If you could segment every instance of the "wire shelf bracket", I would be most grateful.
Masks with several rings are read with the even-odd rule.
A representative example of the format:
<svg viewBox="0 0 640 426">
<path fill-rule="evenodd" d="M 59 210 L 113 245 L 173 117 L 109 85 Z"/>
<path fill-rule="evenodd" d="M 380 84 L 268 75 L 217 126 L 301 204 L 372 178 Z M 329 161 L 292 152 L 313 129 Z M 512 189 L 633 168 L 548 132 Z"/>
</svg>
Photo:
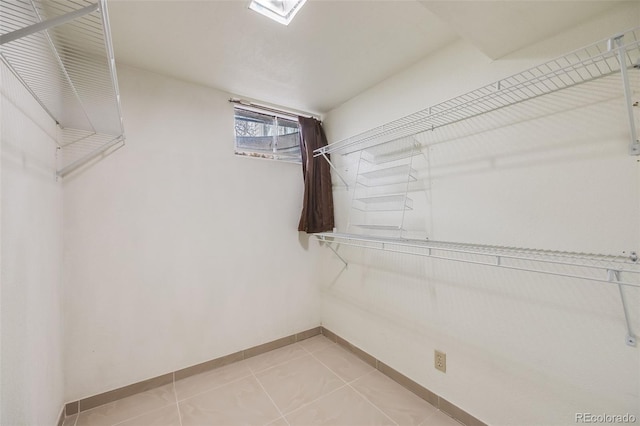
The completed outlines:
<svg viewBox="0 0 640 426">
<path fill-rule="evenodd" d="M 623 39 L 624 35 L 622 34 L 609 39 L 608 50 L 616 50 L 620 64 L 621 79 L 623 86 L 630 130 L 631 139 L 629 149 L 630 155 L 640 155 L 640 141 L 638 138 L 633 109 L 634 102 L 632 98 L 627 66 L 627 61 Z M 638 65 L 630 64 L 631 67 L 635 67 L 640 66 L 640 62 Z"/>
<path fill-rule="evenodd" d="M 322 240 L 327 246 L 335 255 L 345 266 L 345 268 L 348 268 L 348 263 L 337 251 L 337 249 L 333 247 L 332 243 L 327 240 Z"/>
<path fill-rule="evenodd" d="M 617 270 L 607 270 L 607 276 L 609 281 L 613 283 L 618 283 L 618 287 L 619 291 L 625 319 L 625 323 L 627 328 L 627 334 L 625 339 L 625 343 L 630 346 L 635 347 L 637 344 L 637 336 L 633 333 L 629 316 L 624 290 L 621 284 L 619 284 L 620 278 L 620 272 Z"/>
<path fill-rule="evenodd" d="M 349 185 L 345 179 L 329 158 L 326 153 L 323 152 L 321 155 L 326 160 L 329 165 L 334 171 L 343 183 L 348 191 Z"/>
<path fill-rule="evenodd" d="M 0 0 L 0 59 L 3 63 L 55 122 L 60 130 L 57 140 L 59 146 L 57 175 L 62 177 L 110 149 L 118 142 L 124 144 L 125 138 L 110 30 L 106 0 Z"/>
</svg>

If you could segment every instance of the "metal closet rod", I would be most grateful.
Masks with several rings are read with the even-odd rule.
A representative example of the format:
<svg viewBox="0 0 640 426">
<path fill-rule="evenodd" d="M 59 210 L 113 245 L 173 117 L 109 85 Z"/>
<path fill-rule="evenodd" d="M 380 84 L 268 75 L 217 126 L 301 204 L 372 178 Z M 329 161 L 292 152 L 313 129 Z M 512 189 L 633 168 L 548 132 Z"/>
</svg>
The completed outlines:
<svg viewBox="0 0 640 426">
<path fill-rule="evenodd" d="M 240 105 L 247 106 L 260 109 L 271 112 L 288 116 L 298 117 L 313 118 L 321 122 L 321 118 L 307 113 L 303 113 L 295 112 L 288 110 L 278 109 L 273 107 L 267 106 L 242 99 L 238 98 L 230 98 L 228 102 Z"/>
</svg>

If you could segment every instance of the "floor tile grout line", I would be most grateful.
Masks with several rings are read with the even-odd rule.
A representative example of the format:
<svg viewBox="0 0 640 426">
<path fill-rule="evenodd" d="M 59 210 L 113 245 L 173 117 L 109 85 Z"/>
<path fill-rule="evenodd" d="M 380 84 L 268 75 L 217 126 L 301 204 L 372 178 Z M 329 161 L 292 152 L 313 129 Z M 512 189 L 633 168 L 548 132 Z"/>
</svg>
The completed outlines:
<svg viewBox="0 0 640 426">
<path fill-rule="evenodd" d="M 345 383 L 344 384 L 333 390 L 323 395 L 322 395 L 307 403 L 305 403 L 299 407 L 291 411 L 286 413 L 285 415 L 290 415 L 309 406 L 322 399 L 348 386 L 348 385 L 349 384 Z"/>
<path fill-rule="evenodd" d="M 441 411 L 440 409 L 429 402 L 419 397 L 423 401 L 435 409 L 432 413 L 423 419 L 417 426 L 423 426 L 424 422 L 436 414 L 436 412 Z M 349 383 L 350 386 L 357 381 L 369 375 L 375 374 L 376 372 L 381 373 L 379 370 L 375 369 L 369 372 L 350 382 Z M 377 407 L 381 411 L 383 410 L 378 407 L 374 402 L 369 400 L 367 397 L 352 386 L 352 387 L 357 393 L 362 395 L 368 401 Z M 382 372 L 385 378 L 392 380 L 389 376 L 387 376 Z M 414 395 L 416 395 L 408 389 L 404 388 Z M 398 383 L 395 380 L 394 383 Z M 454 417 L 448 416 L 452 418 Z M 458 419 L 453 419 L 456 420 Z"/>
<path fill-rule="evenodd" d="M 344 383 L 337 388 L 307 403 L 303 404 L 299 407 L 294 410 L 290 411 L 286 414 L 288 415 L 317 401 L 329 395 L 346 386 L 347 382 L 341 377 L 336 374 L 333 370 L 328 367 L 321 361 L 317 358 L 312 353 L 305 349 L 308 353 L 303 356 L 291 359 L 290 360 L 266 369 L 261 371 L 266 371 L 272 368 L 276 367 L 281 366 L 289 362 L 297 360 L 302 358 L 308 356 L 317 361 L 331 373 Z M 275 404 L 273 400 L 258 378 L 254 372 L 254 376 L 271 401 Z M 286 423 L 289 424 L 289 422 L 278 406 L 276 404 L 276 408 Z"/>
<path fill-rule="evenodd" d="M 439 410 L 436 409 L 436 411 L 430 415 L 417 425 L 418 426 L 426 426 L 427 423 L 426 422 L 434 416 Z"/>
<path fill-rule="evenodd" d="M 339 388 L 340 389 L 346 386 L 351 388 L 352 390 L 353 388 L 354 387 L 350 386 L 350 383 L 355 381 L 364 376 L 370 373 L 370 372 L 367 373 L 349 382 L 340 376 L 339 374 L 324 363 L 312 353 L 309 354 L 315 359 L 322 365 L 330 371 L 337 377 L 345 383 L 344 385 Z M 335 391 L 332 391 L 325 395 L 326 396 L 334 392 Z M 392 420 L 394 419 L 390 419 L 393 423 L 397 425 L 398 424 Z M 377 406 L 376 408 L 380 411 L 380 410 Z M 316 400 L 323 398 L 321 397 Z M 356 393 L 360 394 L 359 392 Z M 369 402 L 368 399 L 367 402 Z"/>
<path fill-rule="evenodd" d="M 377 368 L 372 366 L 352 352 L 349 351 L 345 348 L 341 346 L 334 342 L 330 341 L 332 345 L 337 345 L 338 348 L 343 350 L 348 354 L 352 355 L 359 361 L 373 369 L 371 370 L 376 372 Z M 314 354 L 323 351 L 329 348 L 330 346 L 312 352 L 308 351 L 312 356 L 328 368 L 337 375 L 339 374 L 325 364 L 318 358 Z M 346 383 L 350 383 L 355 381 L 364 376 L 372 372 L 368 372 L 361 376 L 348 382 L 345 380 Z"/>
<path fill-rule="evenodd" d="M 182 399 L 178 399 L 177 392 L 175 385 L 176 382 L 175 377 L 175 371 L 171 373 L 172 375 L 172 381 L 175 399 L 178 406 L 179 416 L 181 416 L 179 408 L 179 403 L 193 397 L 198 396 L 210 391 L 235 382 L 251 376 L 256 377 L 255 374 L 260 373 L 267 370 L 284 364 L 290 361 L 297 360 L 312 353 L 298 342 L 294 342 L 290 344 L 282 347 L 282 348 L 293 345 L 297 345 L 306 353 L 301 355 L 268 367 L 254 372 L 250 365 L 248 368 L 250 373 L 246 375 L 226 383 L 216 386 Z M 89 412 L 100 407 L 95 407 L 88 410 L 80 411 L 76 413 L 76 417 L 73 426 L 77 426 L 80 415 L 83 412 Z M 113 425 L 113 426 L 138 417 L 143 414 L 140 414 L 117 423 Z M 262 354 L 256 355 L 256 357 L 268 353 L 272 351 L 269 351 Z M 241 361 L 245 361 L 255 357 L 249 357 Z M 196 376 L 195 374 L 184 378 L 185 379 Z M 155 409 L 146 412 L 145 414 L 156 410 Z M 213 371 L 217 369 L 213 369 L 208 371 Z M 208 372 L 202 372 L 201 375 Z M 165 409 L 166 407 L 160 407 Z M 281 348 L 277 348 L 276 350 Z"/>
<path fill-rule="evenodd" d="M 312 353 L 311 354 L 313 358 L 314 358 L 342 380 L 347 384 L 349 385 L 363 377 L 364 377 L 376 371 L 377 371 L 373 366 L 372 368 L 369 364 L 362 362 L 366 365 L 369 366 L 372 370 L 365 373 L 360 376 L 355 378 L 355 379 L 348 381 L 341 377 L 337 371 L 335 371 L 330 367 L 323 362 Z M 362 361 L 359 358 L 355 357 L 359 360 Z M 316 351 L 319 352 L 321 351 Z"/>
<path fill-rule="evenodd" d="M 302 405 L 294 410 L 286 413 L 288 415 L 313 403 L 319 400 L 325 396 L 327 396 L 344 387 L 347 385 L 347 382 L 339 376 L 332 370 L 319 360 L 310 352 L 304 348 L 308 353 L 303 356 L 309 356 L 313 359 L 317 361 L 323 366 L 329 370 L 333 375 L 343 382 L 343 384 L 337 388 L 309 402 Z M 271 400 L 273 401 L 271 397 L 266 390 L 262 385 L 257 376 L 253 375 L 260 384 Z M 285 417 L 285 414 L 282 413 L 277 406 L 276 406 L 282 416 L 288 424 L 288 422 Z M 294 361 L 303 357 L 299 357 L 288 361 Z M 284 363 L 277 365 L 280 366 L 286 363 Z M 268 369 L 273 368 L 272 366 Z M 266 369 L 262 371 L 266 371 Z"/>
<path fill-rule="evenodd" d="M 253 376 L 256 381 L 265 394 L 269 399 L 280 415 L 280 417 L 284 420 L 286 424 L 290 426 L 289 422 L 288 421 L 280 409 L 272 398 L 264 387 L 263 385 L 255 374 L 253 374 Z M 273 419 L 272 422 L 276 420 L 278 419 Z"/>
<path fill-rule="evenodd" d="M 248 374 L 236 379 L 220 385 L 212 387 L 183 399 L 179 400 L 178 396 L 175 376 L 175 372 L 172 372 L 172 389 L 179 418 L 180 426 L 182 426 L 181 410 L 179 404 L 183 401 L 203 394 L 250 377 L 253 377 L 258 383 L 278 412 L 286 424 L 290 425 L 288 420 L 259 380 L 257 375 L 269 370 L 303 358 L 310 355 L 312 360 L 313 359 L 326 368 L 343 382 L 339 387 L 304 404 L 294 410 L 290 411 L 285 415 L 291 415 L 344 388 L 348 387 L 391 421 L 395 425 L 399 425 L 377 405 L 354 387 L 353 384 L 357 381 L 377 371 L 374 367 L 369 371 L 349 381 L 345 379 L 330 367 L 318 358 L 316 354 L 334 347 L 341 347 L 337 343 L 329 340 L 329 344 L 323 346 L 312 351 L 299 343 L 301 342 L 295 342 L 291 345 L 298 345 L 302 350 L 300 354 L 296 354 L 293 358 L 289 359 L 259 370 L 254 371 L 249 365 L 247 366 Z M 145 412 L 112 424 L 114 426 L 136 419 L 144 415 L 167 408 L 170 405 L 165 405 Z M 458 423 L 462 424 L 456 419 L 434 406 L 436 410 L 424 418 L 418 425 L 421 426 L 426 426 L 428 420 L 434 417 L 437 412 L 441 412 Z M 77 426 L 81 413 L 80 410 L 76 415 L 72 426 Z M 93 409 L 83 411 L 86 413 L 93 410 Z M 208 372 L 215 371 L 214 368 Z M 278 418 L 271 421 L 276 422 Z"/>
<path fill-rule="evenodd" d="M 268 426 L 272 425 L 276 422 L 281 419 L 288 425 L 291 426 L 288 422 L 284 416 L 281 416 L 264 425 L 264 426 Z"/>
<path fill-rule="evenodd" d="M 310 354 L 312 354 L 315 352 L 319 352 L 328 348 L 332 346 L 332 345 L 336 345 L 336 343 L 329 340 L 330 344 L 331 345 L 315 350 L 316 351 L 312 351 L 308 349 L 302 345 L 300 345 L 302 348 Z M 325 338 L 326 340 L 326 337 Z"/>
<path fill-rule="evenodd" d="M 285 346 L 283 347 L 287 347 L 293 345 L 297 345 L 307 352 L 306 354 L 294 357 L 285 361 L 280 362 L 263 369 L 255 371 L 251 368 L 250 364 L 248 367 L 252 374 L 256 374 L 261 373 L 269 369 L 280 366 L 286 363 L 303 357 L 309 355 L 308 351 L 301 346 L 298 342 L 295 342 L 290 345 Z M 268 351 L 264 354 L 269 353 Z M 261 354 L 257 356 L 264 355 L 262 354 Z M 246 358 L 248 359 L 246 360 L 250 359 L 252 358 Z M 277 348 L 280 349 L 282 348 Z"/>
<path fill-rule="evenodd" d="M 439 412 L 442 411 L 435 407 L 436 409 L 433 413 L 423 420 L 418 426 L 425 426 L 426 422 L 434 416 Z"/>
<path fill-rule="evenodd" d="M 341 380 L 346 384 L 348 384 L 349 383 L 336 372 L 324 363 L 319 359 L 312 353 L 309 354 L 313 357 L 311 358 L 313 358 L 326 368 L 333 374 Z"/>
<path fill-rule="evenodd" d="M 178 412 L 179 422 L 180 426 L 183 426 L 182 423 L 181 413 L 180 406 L 178 402 L 178 399 L 176 386 L 175 375 L 175 370 L 173 373 L 173 386 L 174 396 L 176 403 L 176 408 Z"/>
<path fill-rule="evenodd" d="M 456 418 L 455 418 L 443 411 L 437 408 L 436 407 L 436 411 L 426 418 L 417 426 L 427 426 L 427 421 L 433 417 L 438 413 L 441 413 L 446 416 L 450 419 L 462 426 L 466 425 Z"/>
<path fill-rule="evenodd" d="M 129 421 L 136 419 L 153 412 L 159 411 L 168 407 L 171 406 L 172 403 L 163 406 L 152 409 L 136 415 L 122 420 L 115 423 L 111 423 L 110 426 L 117 426 Z"/>
<path fill-rule="evenodd" d="M 340 376 L 337 371 L 335 371 L 316 356 L 317 353 L 335 347 L 336 343 L 331 341 L 330 344 L 312 351 L 297 342 L 293 343 L 301 347 L 303 352 L 290 359 L 278 363 L 263 369 L 255 371 L 249 366 L 247 366 L 248 374 L 236 379 L 220 385 L 212 387 L 183 399 L 179 400 L 177 390 L 175 376 L 175 372 L 172 373 L 172 389 L 179 418 L 180 426 L 182 425 L 181 413 L 179 403 L 186 400 L 250 377 L 254 378 L 268 397 L 286 424 L 290 425 L 288 420 L 259 380 L 257 375 L 273 368 L 278 367 L 303 358 L 309 355 L 313 359 L 326 368 L 343 382 L 341 386 L 302 405 L 294 410 L 287 413 L 287 415 L 293 414 L 342 389 L 348 387 L 391 421 L 394 425 L 398 424 L 378 406 L 364 395 L 352 386 L 357 381 L 377 371 L 375 368 L 349 381 Z M 170 405 L 165 406 L 147 411 L 138 415 L 125 419 L 112 425 L 118 425 L 145 415 L 168 407 Z M 422 420 L 418 425 L 423 426 L 439 411 L 443 413 L 458 423 L 458 421 L 435 407 L 437 409 Z M 73 426 L 77 426 L 81 412 L 78 412 L 74 421 Z M 278 418 L 271 421 L 276 422 Z M 93 410 L 85 410 L 88 412 Z"/>
<path fill-rule="evenodd" d="M 351 384 L 347 384 L 347 387 L 348 386 L 361 397 L 368 403 L 381 413 L 393 423 L 394 425 L 399 426 L 399 424 L 374 403 L 371 401 L 363 394 L 356 389 Z"/>
<path fill-rule="evenodd" d="M 323 348 L 316 351 L 312 352 L 304 348 L 306 350 L 318 361 L 326 367 L 330 369 L 333 373 L 337 375 L 352 389 L 359 395 L 360 395 L 369 403 L 374 406 L 377 410 L 381 412 L 388 418 L 397 425 L 397 423 L 392 419 L 380 408 L 376 404 L 369 400 L 366 396 L 362 394 L 353 387 L 352 384 L 368 375 L 370 375 L 379 370 L 376 368 L 371 366 L 365 362 L 365 364 L 369 365 L 372 369 L 372 370 L 348 382 L 344 379 L 338 375 L 338 373 L 325 364 L 318 358 L 315 356 L 314 352 L 319 352 L 328 348 Z M 418 426 L 424 426 L 426 421 L 430 418 L 434 416 L 437 412 L 441 412 L 460 424 L 465 425 L 457 419 L 445 413 L 437 407 L 425 400 L 423 400 L 436 409 L 435 411 L 429 415 L 418 424 Z M 363 360 L 359 358 L 354 354 L 350 353 L 360 360 L 364 362 Z M 330 341 L 333 345 L 338 343 Z M 390 377 L 383 373 L 385 377 L 390 378 Z M 345 348 L 341 348 L 345 350 Z"/>
<path fill-rule="evenodd" d="M 290 344 L 293 345 L 298 345 L 307 353 L 278 363 L 263 369 L 255 371 L 252 369 L 250 365 L 246 365 L 249 372 L 248 374 L 228 382 L 209 388 L 208 389 L 189 396 L 185 398 L 179 399 L 177 395 L 177 389 L 176 392 L 176 399 L 178 404 L 186 400 L 203 394 L 213 390 L 252 376 L 257 379 L 256 375 L 275 367 L 281 366 L 291 361 L 297 360 L 304 357 L 313 354 L 297 342 Z M 217 369 L 212 369 L 207 371 L 181 379 L 182 380 L 188 379 L 196 376 L 200 374 L 206 374 Z M 254 357 L 251 357 L 237 362 L 246 362 Z M 334 344 L 336 343 L 332 342 L 330 343 Z M 264 354 L 262 354 L 255 356 L 259 356 Z M 174 387 L 175 385 L 175 379 L 174 381 Z M 233 365 L 233 363 L 228 365 Z M 174 376 L 175 378 L 175 371 Z"/>
<path fill-rule="evenodd" d="M 250 370 L 249 374 L 243 376 L 222 384 L 213 387 L 181 399 L 178 399 L 176 391 L 176 399 L 178 403 L 179 403 L 203 394 L 213 390 L 219 389 L 225 386 L 239 381 L 253 376 L 253 374 Z M 190 376 L 190 377 L 194 377 L 195 375 L 194 376 Z"/>
<path fill-rule="evenodd" d="M 231 381 L 212 387 L 205 390 L 181 399 L 177 397 L 177 389 L 176 392 L 176 398 L 178 403 L 186 400 L 203 394 L 208 392 L 249 377 L 253 377 L 257 378 L 255 375 L 275 367 L 281 366 L 287 363 L 301 358 L 310 355 L 310 353 L 306 353 L 304 354 L 278 363 L 263 369 L 255 371 L 247 363 L 248 374 L 242 376 Z M 217 368 L 210 370 L 187 377 L 180 380 L 188 379 L 197 376 L 201 374 L 206 374 L 215 371 Z M 237 362 L 246 362 L 255 357 L 251 357 Z M 300 345 L 299 345 L 302 349 L 306 351 L 306 349 Z M 299 343 L 295 342 L 291 345 Z M 257 355 L 259 356 L 263 354 Z M 232 363 L 231 365 L 236 363 Z"/>
<path fill-rule="evenodd" d="M 394 424 L 398 426 L 398 423 L 391 418 L 379 407 L 355 389 L 351 384 L 363 377 L 373 373 L 376 369 L 371 366 L 372 370 L 350 381 L 348 381 L 343 378 L 335 371 L 325 364 L 312 353 L 310 353 L 312 357 L 322 364 L 338 377 L 346 384 L 340 388 L 347 386 L 354 391 L 358 395 L 380 412 Z M 327 393 L 325 396 L 330 394 L 334 392 Z"/>
<path fill-rule="evenodd" d="M 104 404 L 82 411 L 77 412 L 78 416 L 76 420 L 76 425 L 81 413 L 89 413 L 100 409 L 103 407 L 137 396 L 150 392 L 155 391 L 161 388 L 168 386 L 169 384 L 164 385 L 160 386 L 130 395 Z M 145 411 L 144 413 L 138 414 L 118 422 L 110 424 L 110 426 L 118 425 L 126 421 L 137 418 L 145 414 L 165 408 L 172 404 L 168 403 L 158 407 Z"/>
</svg>

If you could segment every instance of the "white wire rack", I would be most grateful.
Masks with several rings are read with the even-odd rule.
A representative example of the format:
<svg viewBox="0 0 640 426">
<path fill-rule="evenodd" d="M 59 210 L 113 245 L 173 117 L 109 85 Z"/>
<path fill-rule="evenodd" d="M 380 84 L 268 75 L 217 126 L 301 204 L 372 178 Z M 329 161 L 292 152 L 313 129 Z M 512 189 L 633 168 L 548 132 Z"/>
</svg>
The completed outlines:
<svg viewBox="0 0 640 426">
<path fill-rule="evenodd" d="M 635 155 L 640 154 L 640 146 L 633 121 L 632 102 L 630 98 L 627 69 L 640 66 L 640 28 L 636 28 L 598 42 L 509 77 L 367 131 L 333 143 L 314 151 L 314 156 L 325 156 L 334 152 L 346 154 L 386 143 L 401 138 L 429 131 L 475 117 L 551 93 L 617 73 L 621 73 L 627 99 L 631 130 L 631 153 Z"/>
<path fill-rule="evenodd" d="M 58 173 L 63 176 L 110 148 L 123 143 L 125 139 L 116 73 L 107 12 L 106 0 L 0 0 L 0 58 L 61 128 Z"/>
<path fill-rule="evenodd" d="M 329 232 L 313 234 L 318 240 L 325 243 L 347 267 L 347 262 L 331 244 L 363 248 L 450 261 L 489 266 L 521 271 L 532 272 L 604 283 L 618 286 L 620 294 L 627 329 L 626 342 L 629 346 L 636 346 L 636 337 L 632 330 L 628 308 L 623 287 L 640 288 L 640 264 L 637 253 L 633 252 L 617 256 L 586 253 L 579 253 L 500 246 L 495 246 L 398 238 L 379 237 L 342 233 Z"/>
<path fill-rule="evenodd" d="M 483 265 L 555 275 L 640 288 L 640 264 L 636 252 L 617 256 L 585 253 L 579 253 L 509 247 L 410 239 L 366 236 L 356 234 L 328 233 L 313 234 L 321 241 L 398 253 Z M 563 272 L 544 266 L 554 265 L 568 267 L 572 272 Z M 623 274 L 619 280 L 612 280 L 609 271 L 614 271 Z"/>
<path fill-rule="evenodd" d="M 346 181 L 329 159 L 328 154 L 337 153 L 346 155 L 358 151 L 382 151 L 382 158 L 396 159 L 395 143 L 405 140 L 412 140 L 417 144 L 429 143 L 434 130 L 458 123 L 472 123 L 481 117 L 488 117 L 493 112 L 503 115 L 508 107 L 536 104 L 530 100 L 549 100 L 549 95 L 567 89 L 564 94 L 583 84 L 586 89 L 591 85 L 619 77 L 624 94 L 631 138 L 629 152 L 633 155 L 640 155 L 640 142 L 637 135 L 628 73 L 630 69 L 640 70 L 640 27 L 616 35 L 509 77 L 346 139 L 335 142 L 314 151 L 314 157 L 323 156 L 346 185 Z M 636 338 L 632 329 L 623 287 L 640 289 L 640 266 L 636 252 L 618 256 L 443 242 L 334 232 L 315 234 L 316 238 L 327 245 L 347 267 L 347 262 L 337 251 L 336 245 L 350 246 L 473 264 L 574 278 L 617 285 L 620 293 L 627 329 L 626 344 L 636 346 Z M 359 226 L 368 229 L 403 229 L 399 226 Z M 563 111 L 562 102 L 555 106 Z M 374 157 L 372 161 L 377 164 L 379 160 Z"/>
</svg>

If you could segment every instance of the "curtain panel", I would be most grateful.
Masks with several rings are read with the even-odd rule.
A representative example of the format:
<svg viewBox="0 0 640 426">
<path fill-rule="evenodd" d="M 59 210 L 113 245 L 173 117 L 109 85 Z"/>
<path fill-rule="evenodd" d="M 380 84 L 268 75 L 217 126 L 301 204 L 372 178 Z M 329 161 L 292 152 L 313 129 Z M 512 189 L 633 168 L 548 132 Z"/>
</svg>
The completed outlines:
<svg viewBox="0 0 640 426">
<path fill-rule="evenodd" d="M 334 227 L 334 210 L 330 166 L 324 158 L 320 157 L 314 158 L 313 154 L 314 150 L 327 145 L 327 139 L 320 121 L 313 118 L 299 117 L 301 133 L 301 148 L 304 185 L 304 192 L 303 207 L 298 228 L 299 231 L 310 233 L 332 231 Z"/>
</svg>

